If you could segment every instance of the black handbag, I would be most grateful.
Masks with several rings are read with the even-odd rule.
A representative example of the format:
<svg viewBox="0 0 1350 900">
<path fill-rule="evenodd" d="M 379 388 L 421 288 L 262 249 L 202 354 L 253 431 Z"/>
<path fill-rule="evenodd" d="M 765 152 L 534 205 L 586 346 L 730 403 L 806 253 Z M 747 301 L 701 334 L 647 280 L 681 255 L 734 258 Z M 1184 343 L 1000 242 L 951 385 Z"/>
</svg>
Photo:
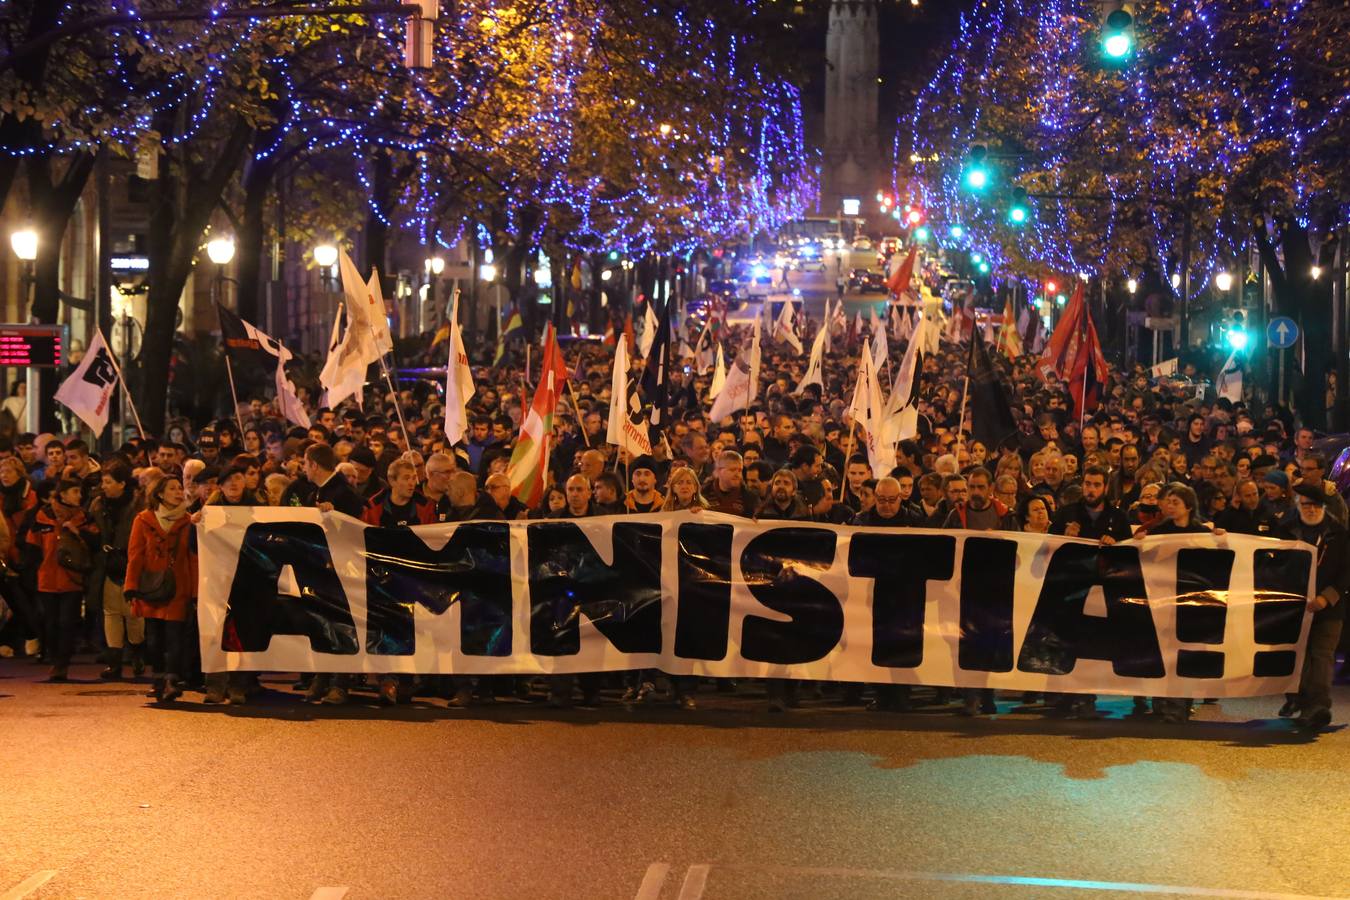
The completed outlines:
<svg viewBox="0 0 1350 900">
<path fill-rule="evenodd" d="M 142 571 L 139 581 L 137 593 L 145 603 L 157 606 L 165 605 L 172 601 L 176 593 L 176 580 L 174 570 L 177 555 L 181 546 L 182 535 L 188 530 L 184 527 L 170 554 L 168 567 L 161 571 Z"/>
<path fill-rule="evenodd" d="M 80 538 L 71 534 L 63 528 L 58 538 L 56 553 L 56 560 L 59 565 L 73 575 L 82 577 L 92 571 L 94 566 L 93 556 L 86 542 Z"/>
</svg>

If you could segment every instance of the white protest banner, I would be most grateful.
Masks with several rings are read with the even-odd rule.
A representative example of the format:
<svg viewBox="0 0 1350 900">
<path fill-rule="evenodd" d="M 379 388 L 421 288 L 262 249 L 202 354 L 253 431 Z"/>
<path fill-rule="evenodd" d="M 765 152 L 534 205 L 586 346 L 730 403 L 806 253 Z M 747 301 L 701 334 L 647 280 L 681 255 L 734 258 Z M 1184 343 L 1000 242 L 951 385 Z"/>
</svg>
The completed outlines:
<svg viewBox="0 0 1350 900">
<path fill-rule="evenodd" d="M 1218 697 L 1274 695 L 1297 687 L 1311 617 L 1306 604 L 1313 587 L 1313 549 L 1306 544 L 1237 535 L 1186 534 L 1112 544 L 1021 533 L 879 529 L 750 520 L 707 512 L 511 522 L 468 522 L 400 529 L 373 528 L 341 515 L 305 509 L 206 507 L 198 532 L 200 567 L 198 616 L 204 670 L 512 674 L 599 672 L 654 668 L 673 674 L 721 677 L 766 677 L 1145 696 Z"/>
</svg>

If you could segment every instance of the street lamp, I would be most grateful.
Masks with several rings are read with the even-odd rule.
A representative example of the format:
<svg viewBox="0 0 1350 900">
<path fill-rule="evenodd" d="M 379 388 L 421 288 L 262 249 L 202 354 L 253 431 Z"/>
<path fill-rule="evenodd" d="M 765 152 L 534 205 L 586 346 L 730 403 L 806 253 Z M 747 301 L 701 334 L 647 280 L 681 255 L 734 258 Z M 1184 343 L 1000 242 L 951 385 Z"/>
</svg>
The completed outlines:
<svg viewBox="0 0 1350 900">
<path fill-rule="evenodd" d="M 445 268 L 445 260 L 439 256 L 430 256 L 424 259 L 424 270 L 426 274 L 426 281 L 422 292 L 425 302 L 424 306 L 419 306 L 419 325 L 423 331 L 439 324 L 439 316 L 437 306 L 437 286 L 439 279 Z M 432 321 L 428 324 L 426 317 L 426 310 L 430 310 Z"/>
<path fill-rule="evenodd" d="M 321 244 L 314 247 L 312 253 L 315 263 L 319 266 L 322 283 L 325 290 L 330 290 L 334 276 L 333 269 L 337 262 L 339 253 L 337 247 L 331 244 Z"/>
<path fill-rule="evenodd" d="M 1233 281 L 1232 275 L 1226 271 L 1221 271 L 1215 275 L 1215 286 L 1221 292 L 1226 292 L 1231 289 Z"/>
<path fill-rule="evenodd" d="M 224 298 L 225 266 L 231 262 L 235 254 L 235 243 L 232 237 L 222 236 L 211 239 L 206 246 L 207 255 L 210 261 L 216 265 L 217 271 L 212 287 L 212 292 L 216 301 L 223 304 Z"/>
<path fill-rule="evenodd" d="M 1311 267 L 1310 275 L 1314 280 L 1319 279 L 1322 274 L 1322 269 L 1319 265 L 1315 265 Z"/>
<path fill-rule="evenodd" d="M 235 243 L 232 237 L 217 237 L 208 242 L 206 248 L 208 257 L 211 262 L 219 266 L 229 265 L 235 254 Z"/>
<path fill-rule="evenodd" d="M 1170 282 L 1171 286 L 1174 290 L 1179 288 L 1181 284 L 1181 277 L 1180 273 L 1173 273 L 1170 277 Z"/>
<path fill-rule="evenodd" d="M 1138 287 L 1137 279 L 1131 278 L 1127 280 L 1127 291 L 1132 295 L 1136 294 Z"/>
<path fill-rule="evenodd" d="M 15 231 L 11 235 L 11 246 L 16 256 L 27 264 L 36 260 L 38 248 L 38 235 L 34 229 L 30 227 Z"/>
</svg>

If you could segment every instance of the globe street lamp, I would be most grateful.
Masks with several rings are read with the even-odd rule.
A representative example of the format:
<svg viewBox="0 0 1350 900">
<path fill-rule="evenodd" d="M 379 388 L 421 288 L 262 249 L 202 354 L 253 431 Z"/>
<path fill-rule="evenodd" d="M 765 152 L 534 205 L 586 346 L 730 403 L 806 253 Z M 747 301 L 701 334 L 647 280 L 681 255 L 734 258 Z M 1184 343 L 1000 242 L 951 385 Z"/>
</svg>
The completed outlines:
<svg viewBox="0 0 1350 900">
<path fill-rule="evenodd" d="M 436 302 L 436 289 L 439 277 L 444 272 L 445 262 L 441 256 L 429 256 L 424 261 L 424 268 L 426 275 L 426 289 L 424 310 L 430 310 L 433 318 L 429 324 L 425 320 L 425 315 L 419 316 L 422 320 L 423 330 L 428 327 L 437 325 L 439 317 Z"/>
<path fill-rule="evenodd" d="M 37 258 L 38 244 L 38 237 L 36 231 L 29 227 L 12 232 L 11 237 L 11 246 L 16 256 L 26 263 L 32 263 Z"/>
<path fill-rule="evenodd" d="M 206 250 L 209 260 L 217 266 L 217 274 L 212 286 L 212 292 L 215 300 L 223 305 L 225 293 L 224 289 L 225 275 L 225 267 L 233 260 L 235 253 L 235 243 L 233 238 L 228 236 L 220 236 L 211 239 L 206 246 Z"/>
<path fill-rule="evenodd" d="M 1232 275 L 1226 271 L 1221 271 L 1215 275 L 1215 286 L 1221 292 L 1227 292 L 1231 289 L 1233 281 Z"/>
</svg>

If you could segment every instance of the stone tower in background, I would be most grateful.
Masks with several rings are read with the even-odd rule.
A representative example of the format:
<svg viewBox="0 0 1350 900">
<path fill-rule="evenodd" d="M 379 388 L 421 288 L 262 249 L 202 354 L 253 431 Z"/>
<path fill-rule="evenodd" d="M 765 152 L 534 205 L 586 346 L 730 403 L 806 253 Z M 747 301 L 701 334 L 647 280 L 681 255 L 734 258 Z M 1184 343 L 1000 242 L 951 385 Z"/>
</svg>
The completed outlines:
<svg viewBox="0 0 1350 900">
<path fill-rule="evenodd" d="M 839 215 L 843 199 L 852 197 L 862 200 L 862 213 L 876 217 L 875 193 L 890 182 L 889 174 L 883 174 L 883 155 L 878 131 L 879 30 L 877 0 L 833 0 L 829 14 L 827 38 L 827 63 L 824 142 L 821 179 L 820 214 Z"/>
</svg>

